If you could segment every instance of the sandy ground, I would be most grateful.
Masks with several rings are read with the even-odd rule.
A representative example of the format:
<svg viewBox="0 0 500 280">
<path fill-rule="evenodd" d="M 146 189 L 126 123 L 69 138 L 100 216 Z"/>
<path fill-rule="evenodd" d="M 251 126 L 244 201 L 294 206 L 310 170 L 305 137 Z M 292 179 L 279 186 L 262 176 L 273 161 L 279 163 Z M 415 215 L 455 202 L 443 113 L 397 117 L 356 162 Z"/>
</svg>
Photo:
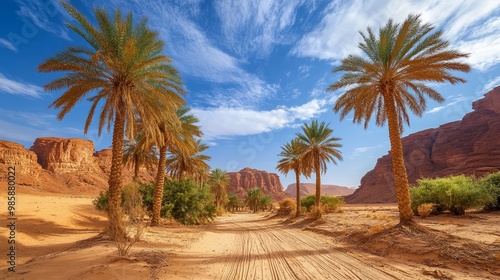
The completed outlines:
<svg viewBox="0 0 500 280">
<path fill-rule="evenodd" d="M 5 259 L 0 262 L 0 279 L 437 279 L 500 279 L 500 213 L 480 214 L 470 214 L 465 217 L 442 216 L 419 219 L 419 223 L 436 230 L 427 234 L 385 230 L 397 221 L 397 211 L 394 205 L 360 205 L 343 207 L 341 212 L 325 215 L 323 221 L 318 222 L 305 218 L 293 219 L 262 214 L 229 214 L 219 217 L 214 224 L 205 226 L 183 226 L 173 223 L 168 223 L 161 227 L 145 229 L 141 240 L 132 249 L 128 258 L 119 257 L 113 243 L 101 234 L 106 227 L 106 215 L 93 209 L 92 198 L 56 195 L 19 194 L 16 215 L 16 272 L 7 272 L 8 227 L 1 227 L 0 249 Z M 0 204 L 7 205 L 7 198 L 3 195 Z M 2 211 L 1 219 L 7 221 L 6 211 Z M 475 259 L 466 261 L 472 255 Z"/>
</svg>

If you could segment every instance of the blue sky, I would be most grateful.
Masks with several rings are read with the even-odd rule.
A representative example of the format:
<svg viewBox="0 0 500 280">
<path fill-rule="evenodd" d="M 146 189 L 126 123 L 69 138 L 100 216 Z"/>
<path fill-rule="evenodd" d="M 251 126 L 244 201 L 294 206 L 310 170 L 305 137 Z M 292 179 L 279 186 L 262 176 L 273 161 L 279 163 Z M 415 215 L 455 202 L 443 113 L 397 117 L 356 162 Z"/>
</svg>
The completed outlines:
<svg viewBox="0 0 500 280">
<path fill-rule="evenodd" d="M 387 128 L 372 125 L 366 130 L 347 119 L 341 122 L 331 109 L 336 99 L 343 91 L 325 93 L 326 87 L 337 80 L 340 74 L 332 74 L 330 70 L 349 54 L 359 53 L 357 46 L 361 38 L 358 31 L 370 26 L 376 29 L 392 17 L 397 23 L 402 21 L 411 13 L 420 13 L 423 20 L 441 28 L 452 47 L 471 54 L 467 61 L 474 68 L 470 74 L 460 74 L 468 83 L 453 86 L 437 84 L 433 85 L 447 100 L 441 104 L 430 102 L 423 118 L 411 117 L 411 126 L 405 128 L 405 135 L 460 119 L 471 110 L 471 103 L 500 82 L 500 2 L 491 0 L 395 1 L 304 1 L 296 0 L 280 1 L 264 0 L 260 1 L 140 0 L 121 0 L 93 1 L 71 0 L 72 4 L 93 19 L 92 6 L 101 6 L 110 11 L 118 7 L 125 11 L 132 11 L 136 19 L 147 17 L 150 27 L 157 31 L 166 43 L 165 54 L 170 56 L 180 72 L 188 92 L 186 101 L 200 120 L 205 140 L 211 147 L 206 153 L 212 157 L 210 166 L 233 172 L 248 167 L 274 172 L 281 146 L 295 136 L 303 123 L 316 119 L 329 122 L 335 136 L 342 138 L 344 160 L 337 165 L 329 164 L 327 173 L 321 177 L 323 183 L 357 187 L 362 176 L 374 167 L 376 160 L 390 149 Z M 35 138 L 44 136 L 75 137 L 93 140 L 97 150 L 109 147 L 111 142 L 110 134 L 105 132 L 98 138 L 96 123 L 92 125 L 87 135 L 83 134 L 84 120 L 89 110 L 88 102 L 79 103 L 61 122 L 56 119 L 56 111 L 47 106 L 63 92 L 44 92 L 42 86 L 62 73 L 47 74 L 37 72 L 36 67 L 46 59 L 69 46 L 85 44 L 78 36 L 63 25 L 72 19 L 55 0 L 8 0 L 3 2 L 0 16 L 0 139 L 16 141 L 30 148 Z M 287 176 L 280 175 L 284 187 L 295 181 L 293 172 Z M 314 182 L 314 177 L 304 181 Z"/>
</svg>

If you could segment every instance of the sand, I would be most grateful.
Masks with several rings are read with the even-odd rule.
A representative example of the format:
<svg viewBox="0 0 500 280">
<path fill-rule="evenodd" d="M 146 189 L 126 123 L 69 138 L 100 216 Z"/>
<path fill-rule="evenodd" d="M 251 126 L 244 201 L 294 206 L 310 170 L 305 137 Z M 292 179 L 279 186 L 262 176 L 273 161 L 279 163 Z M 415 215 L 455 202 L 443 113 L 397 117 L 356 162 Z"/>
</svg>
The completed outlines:
<svg viewBox="0 0 500 280">
<path fill-rule="evenodd" d="M 132 249 L 129 256 L 120 258 L 114 245 L 102 232 L 106 229 L 106 215 L 94 209 L 91 197 L 83 197 L 45 194 L 18 194 L 16 229 L 16 272 L 7 272 L 8 227 L 1 228 L 0 249 L 5 259 L 0 262 L 0 279 L 436 279 L 500 279 L 500 258 L 495 261 L 495 256 L 500 256 L 500 213 L 489 213 L 469 214 L 464 217 L 436 216 L 425 219 L 418 219 L 418 223 L 437 230 L 429 235 L 399 231 L 383 231 L 397 222 L 397 208 L 393 205 L 360 205 L 343 207 L 341 212 L 324 215 L 323 221 L 317 222 L 306 218 L 294 219 L 262 213 L 258 214 L 245 213 L 227 214 L 217 218 L 214 224 L 201 226 L 185 226 L 170 222 L 160 227 L 146 228 L 141 240 Z M 463 247 L 471 253 L 478 253 L 476 263 L 464 261 L 468 255 L 459 250 Z M 429 236 L 440 240 L 437 245 L 429 241 Z M 4 210 L 0 218 L 7 222 L 7 214 Z M 2 196 L 1 204 L 7 205 L 6 196 Z"/>
</svg>

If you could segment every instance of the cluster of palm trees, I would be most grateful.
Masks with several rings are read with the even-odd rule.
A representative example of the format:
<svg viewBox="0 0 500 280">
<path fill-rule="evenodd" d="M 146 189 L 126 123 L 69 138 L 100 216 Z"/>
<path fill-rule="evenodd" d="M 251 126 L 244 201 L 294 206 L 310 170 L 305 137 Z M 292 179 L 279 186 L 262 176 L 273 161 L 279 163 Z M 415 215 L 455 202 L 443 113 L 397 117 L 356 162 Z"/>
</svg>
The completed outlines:
<svg viewBox="0 0 500 280">
<path fill-rule="evenodd" d="M 94 8 L 96 26 L 70 4 L 62 1 L 64 7 L 78 24 L 66 23 L 68 27 L 86 41 L 87 45 L 69 47 L 43 62 L 37 69 L 41 72 L 65 72 L 65 76 L 55 79 L 44 86 L 45 90 L 66 90 L 49 106 L 60 110 L 57 116 L 61 120 L 79 102 L 85 99 L 92 104 L 84 126 L 86 134 L 95 114 L 99 115 L 98 126 L 100 135 L 104 127 L 112 131 L 112 163 L 109 181 L 109 208 L 110 236 L 123 235 L 125 231 L 121 225 L 121 209 L 122 171 L 125 163 L 133 165 L 136 178 L 141 165 L 157 165 L 156 187 L 152 219 L 152 225 L 158 225 L 163 187 L 166 171 L 174 178 L 192 177 L 201 185 L 209 178 L 208 157 L 200 153 L 208 147 L 200 142 L 201 133 L 196 117 L 190 113 L 183 98 L 185 91 L 182 81 L 170 58 L 164 55 L 164 43 L 155 32 L 148 28 L 146 20 L 134 21 L 131 13 L 124 15 L 117 9 L 111 17 L 104 9 Z M 408 184 L 400 138 L 404 121 L 409 125 L 408 109 L 419 116 L 426 108 L 426 96 L 439 102 L 444 100 L 440 94 L 423 83 L 427 81 L 457 83 L 465 80 L 450 74 L 450 70 L 469 72 L 470 66 L 459 61 L 468 55 L 448 49 L 448 42 L 442 39 L 442 31 L 432 33 L 433 27 L 428 24 L 422 24 L 418 16 L 410 15 L 401 26 L 390 21 L 375 34 L 369 27 L 366 34 L 362 32 L 363 41 L 359 46 L 365 56 L 351 55 L 342 60 L 333 72 L 345 72 L 341 79 L 328 87 L 329 91 L 348 88 L 338 99 L 334 107 L 334 112 L 340 112 L 341 119 L 354 112 L 353 122 L 365 122 L 365 129 L 374 114 L 376 125 L 382 125 L 388 122 L 395 181 L 402 223 L 412 222 Z M 339 139 L 331 136 L 333 131 L 323 122 L 314 121 L 302 127 L 303 133 L 298 133 L 296 138 L 283 146 L 278 169 L 286 174 L 292 169 L 296 173 L 298 197 L 300 188 L 299 175 L 316 174 L 316 205 L 319 209 L 321 173 L 326 171 L 327 163 L 336 159 L 341 160 Z M 227 195 L 217 190 L 216 204 L 220 205 L 227 199 Z M 223 182 L 213 178 L 214 189 L 219 188 Z M 298 215 L 301 200 L 297 197 Z"/>
<path fill-rule="evenodd" d="M 462 60 L 469 55 L 449 48 L 449 42 L 443 39 L 441 30 L 435 32 L 432 25 L 423 23 L 418 15 L 409 15 L 402 24 L 396 24 L 391 20 L 376 33 L 369 27 L 366 33 L 360 32 L 363 39 L 359 46 L 364 55 L 350 55 L 341 61 L 340 65 L 334 68 L 333 72 L 344 72 L 340 79 L 328 87 L 327 91 L 334 91 L 345 88 L 345 92 L 340 95 L 333 108 L 334 112 L 340 112 L 341 121 L 352 112 L 354 124 L 363 122 L 366 129 L 374 116 L 376 126 L 382 126 L 388 123 L 394 179 L 400 216 L 400 225 L 409 225 L 414 224 L 409 191 L 408 179 L 404 159 L 401 137 L 404 123 L 410 125 L 408 110 L 420 117 L 426 110 L 426 97 L 439 102 L 443 102 L 444 98 L 432 88 L 425 84 L 425 82 L 441 83 L 446 82 L 453 84 L 466 81 L 462 78 L 452 75 L 451 71 L 470 72 L 470 66 Z M 280 161 L 279 168 L 284 172 L 293 169 L 297 174 L 303 168 L 311 168 L 298 163 L 300 158 L 295 151 L 296 144 L 291 143 L 284 146 L 281 154 L 284 158 Z M 297 189 L 300 189 L 297 175 Z"/>
<path fill-rule="evenodd" d="M 329 125 L 324 122 L 319 123 L 316 119 L 309 124 L 302 125 L 302 133 L 297 133 L 295 138 L 281 147 L 282 151 L 278 156 L 283 157 L 278 161 L 277 169 L 286 175 L 293 169 L 296 177 L 296 217 L 300 216 L 300 176 L 304 175 L 308 178 L 314 171 L 316 179 L 315 206 L 316 216 L 321 216 L 320 208 L 321 186 L 321 174 L 327 173 L 327 162 L 337 163 L 336 159 L 342 161 L 343 157 L 339 149 L 343 146 L 338 142 L 342 139 L 333 136 L 333 129 L 329 128 Z"/>
</svg>

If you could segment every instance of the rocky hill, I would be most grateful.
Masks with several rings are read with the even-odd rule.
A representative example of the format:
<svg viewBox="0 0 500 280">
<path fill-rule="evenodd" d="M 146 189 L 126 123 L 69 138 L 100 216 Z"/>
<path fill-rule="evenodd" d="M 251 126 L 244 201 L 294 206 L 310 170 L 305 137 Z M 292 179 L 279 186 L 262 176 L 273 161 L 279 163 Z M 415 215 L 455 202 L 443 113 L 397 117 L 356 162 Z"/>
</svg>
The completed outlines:
<svg viewBox="0 0 500 280">
<path fill-rule="evenodd" d="M 342 196 L 346 196 L 351 194 L 356 190 L 354 189 L 343 186 L 333 185 L 325 185 L 321 184 L 321 194 L 323 195 Z M 315 183 L 300 183 L 300 196 L 302 197 L 306 196 L 310 194 L 316 194 L 316 188 Z M 288 185 L 284 192 L 294 197 L 296 196 L 296 183 L 291 183 L 293 184 Z"/>
<path fill-rule="evenodd" d="M 472 103 L 473 111 L 465 115 L 462 120 L 445 124 L 437 128 L 421 131 L 407 136 L 402 139 L 404 151 L 404 155 L 410 184 L 415 184 L 419 178 L 431 178 L 462 174 L 480 176 L 500 170 L 500 86 L 485 94 L 483 98 Z M 396 202 L 396 197 L 392 170 L 391 155 L 389 154 L 378 159 L 374 169 L 370 171 L 362 178 L 360 187 L 351 195 L 345 198 L 348 203 L 375 203 Z"/>
<path fill-rule="evenodd" d="M 86 195 L 95 195 L 108 188 L 108 176 L 111 164 L 111 151 L 107 149 L 95 153 L 93 141 L 83 139 L 71 138 L 44 137 L 36 139 L 33 145 L 29 150 L 15 142 L 0 140 L 0 181 L 6 181 L 8 166 L 14 166 L 16 170 L 16 185 L 25 190 Z M 145 180 L 152 180 L 156 170 L 149 171 L 142 169 L 140 175 Z M 124 174 L 124 183 L 131 183 L 133 171 L 125 167 Z"/>
<path fill-rule="evenodd" d="M 249 168 L 245 168 L 237 172 L 227 172 L 231 183 L 228 189 L 228 193 L 233 193 L 237 195 L 240 199 L 244 199 L 248 190 L 254 188 L 259 188 L 267 195 L 271 195 L 274 200 L 280 200 L 287 196 L 283 190 L 281 183 L 277 174 L 259 170 Z"/>
</svg>

